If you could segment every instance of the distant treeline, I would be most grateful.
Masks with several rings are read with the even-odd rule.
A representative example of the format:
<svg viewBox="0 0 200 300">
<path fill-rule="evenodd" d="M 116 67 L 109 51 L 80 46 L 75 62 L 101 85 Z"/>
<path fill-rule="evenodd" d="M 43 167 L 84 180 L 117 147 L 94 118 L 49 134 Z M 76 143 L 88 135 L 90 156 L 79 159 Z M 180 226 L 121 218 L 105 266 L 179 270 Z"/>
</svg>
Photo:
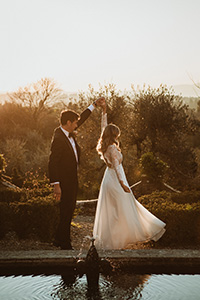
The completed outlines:
<svg viewBox="0 0 200 300">
<path fill-rule="evenodd" d="M 182 98 L 183 102 L 184 103 L 188 105 L 190 109 L 192 109 L 196 110 L 200 109 L 200 97 L 184 97 Z"/>
</svg>

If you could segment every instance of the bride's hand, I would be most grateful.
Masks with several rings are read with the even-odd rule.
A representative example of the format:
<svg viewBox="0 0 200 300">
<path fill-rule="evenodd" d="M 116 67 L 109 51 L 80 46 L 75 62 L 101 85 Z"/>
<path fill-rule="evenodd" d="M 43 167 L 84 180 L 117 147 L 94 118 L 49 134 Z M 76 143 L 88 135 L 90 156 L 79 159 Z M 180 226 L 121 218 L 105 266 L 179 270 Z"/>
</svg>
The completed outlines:
<svg viewBox="0 0 200 300">
<path fill-rule="evenodd" d="M 130 193 L 130 188 L 123 183 L 123 181 L 120 181 L 120 183 L 123 189 L 126 193 Z"/>
</svg>

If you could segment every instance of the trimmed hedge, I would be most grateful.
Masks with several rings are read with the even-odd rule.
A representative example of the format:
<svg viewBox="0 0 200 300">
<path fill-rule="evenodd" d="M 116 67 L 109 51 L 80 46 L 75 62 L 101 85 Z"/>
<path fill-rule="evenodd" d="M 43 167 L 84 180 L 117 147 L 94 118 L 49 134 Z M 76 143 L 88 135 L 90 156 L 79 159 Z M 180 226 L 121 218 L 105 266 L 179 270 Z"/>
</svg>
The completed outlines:
<svg viewBox="0 0 200 300">
<path fill-rule="evenodd" d="M 21 198 L 22 194 L 22 191 L 20 189 L 16 189 L 10 188 L 4 186 L 0 186 L 0 202 L 8 202 L 6 203 L 13 202 L 19 202 Z"/>
<path fill-rule="evenodd" d="M 189 203 L 179 204 L 173 201 L 175 198 L 177 202 L 179 199 L 183 199 L 183 194 L 173 194 L 165 192 L 155 192 L 151 194 L 143 196 L 138 199 L 141 204 L 143 205 L 151 212 L 160 219 L 166 223 L 166 232 L 163 236 L 158 242 L 160 245 L 169 246 L 181 246 L 196 245 L 200 244 L 200 201 L 196 202 L 192 202 L 192 199 L 187 198 Z"/>
<path fill-rule="evenodd" d="M 42 241 L 52 241 L 53 237 L 54 237 L 59 218 L 59 210 L 58 203 L 51 196 L 46 197 L 41 197 L 33 198 L 25 202 L 1 203 L 0 201 L 0 238 L 4 237 L 6 233 L 10 231 L 14 231 L 17 233 L 18 237 L 23 239 L 31 237 L 31 235 L 35 235 Z"/>
<path fill-rule="evenodd" d="M 180 193 L 177 194 L 177 193 L 171 195 L 171 199 L 172 201 L 177 203 L 180 204 L 191 203 L 195 203 L 199 202 L 200 204 L 200 191 L 199 191 L 193 190 L 195 191 L 187 191 Z"/>
<path fill-rule="evenodd" d="M 4 202 L 0 202 L 0 238 L 3 238 L 6 233 L 10 231 L 14 230 L 12 222 L 12 219 L 13 215 L 12 210 L 9 204 L 9 203 Z"/>
<path fill-rule="evenodd" d="M 181 246 L 200 245 L 200 202 L 198 199 L 196 192 L 186 192 L 179 194 L 172 194 L 164 191 L 162 192 L 156 192 L 141 197 L 137 200 L 156 216 L 166 223 L 166 232 L 160 240 L 155 244 L 159 246 L 174 246 L 178 247 Z M 33 235 L 38 237 L 42 241 L 50 242 L 54 237 L 59 218 L 59 203 L 54 200 L 52 195 L 44 197 L 34 197 L 26 201 L 23 198 L 21 202 L 0 202 L 0 238 L 2 238 L 10 231 L 15 231 L 19 238 L 29 238 Z M 186 201 L 187 198 L 187 203 L 180 203 Z"/>
</svg>

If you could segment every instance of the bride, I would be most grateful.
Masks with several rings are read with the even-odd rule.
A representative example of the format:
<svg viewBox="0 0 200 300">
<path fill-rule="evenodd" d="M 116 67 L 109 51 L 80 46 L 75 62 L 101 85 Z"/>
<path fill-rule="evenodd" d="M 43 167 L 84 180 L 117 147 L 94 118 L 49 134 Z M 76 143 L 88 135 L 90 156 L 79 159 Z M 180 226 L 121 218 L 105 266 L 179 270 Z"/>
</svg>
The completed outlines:
<svg viewBox="0 0 200 300">
<path fill-rule="evenodd" d="M 136 200 L 128 184 L 122 165 L 122 155 L 119 147 L 118 138 L 120 135 L 120 131 L 118 127 L 113 124 L 107 125 L 106 102 L 102 106 L 103 110 L 101 123 L 102 133 L 97 146 L 97 150 L 101 157 L 107 165 L 102 181 L 99 194 L 93 230 L 93 236 L 95 239 L 95 246 L 100 249 L 123 249 L 129 244 L 133 244 L 139 242 L 143 242 L 151 240 L 157 241 L 165 232 L 164 228 L 166 224 L 153 215 Z"/>
</svg>

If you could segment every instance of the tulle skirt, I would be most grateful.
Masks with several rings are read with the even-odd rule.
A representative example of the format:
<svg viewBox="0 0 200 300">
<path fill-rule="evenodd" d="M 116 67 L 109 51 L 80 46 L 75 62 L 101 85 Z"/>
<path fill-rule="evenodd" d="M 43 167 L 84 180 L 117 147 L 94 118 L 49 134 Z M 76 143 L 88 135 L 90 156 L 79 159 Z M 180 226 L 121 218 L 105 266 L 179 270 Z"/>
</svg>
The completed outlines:
<svg viewBox="0 0 200 300">
<path fill-rule="evenodd" d="M 137 201 L 132 192 L 128 193 L 124 192 L 118 180 L 115 170 L 107 167 L 101 184 L 97 206 L 93 231 L 93 235 L 95 239 L 95 246 L 99 249 L 124 249 L 127 245 L 139 242 L 145 242 L 151 240 L 157 241 L 164 233 L 166 224 L 152 214 Z M 128 183 L 122 165 L 120 165 L 124 183 L 128 186 Z"/>
</svg>

